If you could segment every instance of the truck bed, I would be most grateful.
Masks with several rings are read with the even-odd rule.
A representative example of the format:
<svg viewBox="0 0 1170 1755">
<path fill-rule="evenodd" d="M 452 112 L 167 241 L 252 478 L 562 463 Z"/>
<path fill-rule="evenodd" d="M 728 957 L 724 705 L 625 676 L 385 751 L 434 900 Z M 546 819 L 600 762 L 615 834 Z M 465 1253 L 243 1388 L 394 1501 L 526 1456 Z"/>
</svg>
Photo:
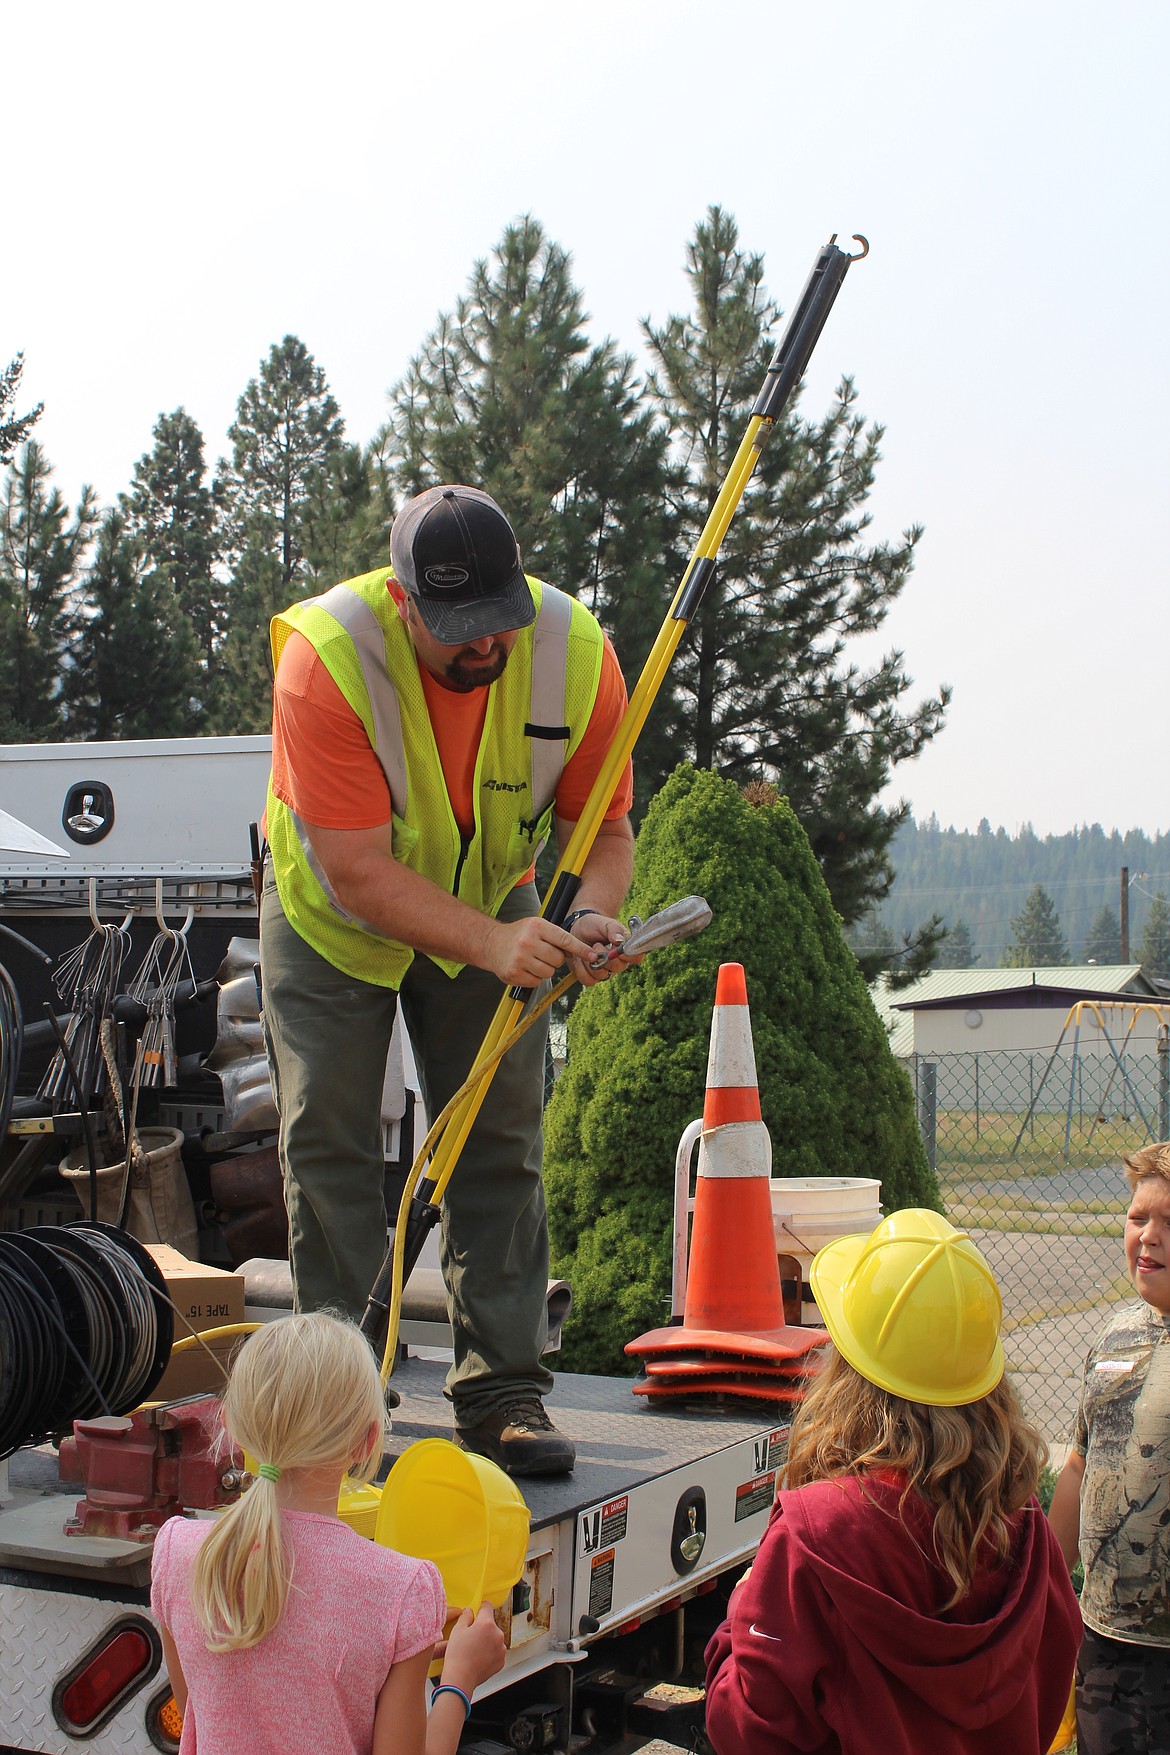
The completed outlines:
<svg viewBox="0 0 1170 1755">
<path fill-rule="evenodd" d="M 551 1419 L 577 1446 L 577 1463 L 570 1476 L 521 1479 L 518 1484 L 531 1511 L 533 1530 L 569 1518 L 591 1505 L 635 1489 L 676 1470 L 696 1464 L 738 1442 L 754 1439 L 777 1424 L 778 1412 L 761 1403 L 743 1403 L 737 1408 L 695 1402 L 667 1409 L 632 1394 L 631 1379 L 560 1373 L 545 1403 Z M 408 1444 L 425 1437 L 452 1437 L 454 1412 L 442 1393 L 447 1366 L 434 1361 L 412 1357 L 396 1367 L 391 1382 L 403 1401 L 393 1414 L 389 1455 L 398 1456 Z"/>
<path fill-rule="evenodd" d="M 702 1704 L 664 1707 L 650 1697 L 651 1681 L 683 1680 L 683 1651 L 691 1676 L 722 1595 L 754 1552 L 767 1521 L 788 1437 L 787 1414 L 775 1403 L 647 1406 L 624 1379 L 558 1373 L 548 1403 L 550 1415 L 577 1446 L 577 1467 L 566 1477 L 517 1481 L 532 1515 L 522 1580 L 496 1612 L 508 1645 L 505 1668 L 479 1691 L 471 1733 L 520 1749 L 537 1724 L 545 1750 L 582 1746 L 618 1751 L 657 1736 L 690 1743 Z M 53 1689 L 126 1618 L 148 1623 L 149 1549 L 131 1542 L 65 1537 L 60 1529 L 79 1490 L 60 1488 L 51 1446 L 11 1458 L 8 1492 L 0 1519 L 0 1748 L 66 1754 L 79 1746 L 54 1722 Z M 417 1439 L 452 1435 L 452 1410 L 443 1393 L 447 1364 L 413 1356 L 398 1366 L 391 1382 L 403 1399 L 393 1415 L 390 1463 Z M 166 1680 L 156 1667 L 84 1745 L 98 1755 L 151 1755 L 146 1719 Z M 569 1731 L 583 1702 L 596 1729 L 587 1739 Z M 655 1722 L 682 1709 L 683 1720 Z"/>
</svg>

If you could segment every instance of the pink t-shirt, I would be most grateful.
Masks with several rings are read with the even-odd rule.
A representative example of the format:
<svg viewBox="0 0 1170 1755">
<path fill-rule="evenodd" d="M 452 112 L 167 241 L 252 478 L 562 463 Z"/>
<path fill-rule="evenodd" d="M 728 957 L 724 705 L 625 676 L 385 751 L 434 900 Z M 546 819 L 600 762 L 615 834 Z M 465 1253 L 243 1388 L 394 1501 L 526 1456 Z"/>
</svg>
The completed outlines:
<svg viewBox="0 0 1170 1755">
<path fill-rule="evenodd" d="M 206 1636 L 191 1603 L 189 1583 L 196 1550 L 213 1526 L 209 1521 L 175 1517 L 162 1526 L 153 1548 L 151 1608 L 175 1643 L 189 1692 L 179 1755 L 370 1755 L 377 1697 L 393 1664 L 416 1655 L 441 1637 L 446 1608 L 441 1577 L 432 1562 L 409 1558 L 378 1546 L 335 1518 L 312 1513 L 285 1511 L 282 1529 L 292 1560 L 292 1585 L 284 1614 L 272 1633 L 247 1650 L 216 1654 L 206 1650 Z"/>
</svg>

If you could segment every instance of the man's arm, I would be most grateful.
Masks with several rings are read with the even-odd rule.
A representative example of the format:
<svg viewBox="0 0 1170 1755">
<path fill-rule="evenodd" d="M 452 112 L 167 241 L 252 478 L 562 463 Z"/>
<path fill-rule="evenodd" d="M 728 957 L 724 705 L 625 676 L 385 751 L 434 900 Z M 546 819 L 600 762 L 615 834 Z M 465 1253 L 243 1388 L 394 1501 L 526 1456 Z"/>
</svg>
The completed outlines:
<svg viewBox="0 0 1170 1755">
<path fill-rule="evenodd" d="M 628 891 L 632 876 L 634 839 L 628 816 L 603 820 L 582 868 L 580 885 L 572 904 L 572 913 L 588 908 L 598 912 L 586 914 L 573 925 L 573 936 L 592 945 L 596 956 L 598 948 L 622 943 L 627 930 L 617 915 Z M 616 957 L 599 971 L 590 971 L 587 959 L 573 958 L 574 971 L 586 987 L 629 965 L 626 959 Z M 556 817 L 557 847 L 563 852 L 575 827 L 574 823 Z"/>
<path fill-rule="evenodd" d="M 1085 1468 L 1085 1457 L 1073 1448 L 1069 1454 L 1055 1486 L 1049 1512 L 1049 1520 L 1060 1546 L 1064 1558 L 1071 1572 L 1077 1563 L 1079 1556 L 1080 1495 Z"/>
<path fill-rule="evenodd" d="M 390 823 L 372 829 L 336 830 L 307 825 L 310 842 L 342 907 L 376 930 L 424 954 L 446 958 L 492 971 L 504 984 L 531 987 L 554 975 L 570 956 L 587 956 L 595 937 L 566 932 L 537 916 L 509 923 L 498 921 L 465 903 L 394 858 Z"/>
</svg>

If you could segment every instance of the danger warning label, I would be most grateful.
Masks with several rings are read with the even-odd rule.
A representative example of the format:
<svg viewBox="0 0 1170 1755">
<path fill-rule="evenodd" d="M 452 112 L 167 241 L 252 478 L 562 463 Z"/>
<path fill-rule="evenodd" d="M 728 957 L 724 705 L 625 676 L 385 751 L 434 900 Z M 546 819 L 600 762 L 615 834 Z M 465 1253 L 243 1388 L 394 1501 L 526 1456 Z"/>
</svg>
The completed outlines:
<svg viewBox="0 0 1170 1755">
<path fill-rule="evenodd" d="M 627 1535 L 629 1500 L 628 1494 L 582 1513 L 580 1517 L 580 1552 L 584 1555 L 592 1554 L 623 1539 Z"/>
<path fill-rule="evenodd" d="M 774 1496 L 776 1477 L 774 1470 L 737 1485 L 734 1521 L 738 1523 L 762 1511 L 770 1510 Z"/>
<path fill-rule="evenodd" d="M 599 1620 L 605 1617 L 612 1609 L 613 1597 L 615 1553 L 612 1548 L 594 1555 L 591 1562 L 588 1609 L 589 1614 Z"/>
<path fill-rule="evenodd" d="M 752 1440 L 752 1464 L 756 1474 L 773 1471 L 782 1466 L 786 1459 L 788 1442 L 791 1426 L 784 1426 Z"/>
</svg>

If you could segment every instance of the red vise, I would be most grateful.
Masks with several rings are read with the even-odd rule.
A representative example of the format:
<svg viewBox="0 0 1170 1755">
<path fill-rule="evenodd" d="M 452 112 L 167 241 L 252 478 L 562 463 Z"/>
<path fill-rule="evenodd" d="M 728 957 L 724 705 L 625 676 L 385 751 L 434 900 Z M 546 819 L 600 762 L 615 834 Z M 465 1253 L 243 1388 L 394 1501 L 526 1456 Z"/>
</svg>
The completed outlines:
<svg viewBox="0 0 1170 1755">
<path fill-rule="evenodd" d="M 81 1482 L 85 1495 L 64 1527 L 66 1535 L 85 1535 L 148 1542 L 167 1519 L 188 1509 L 203 1509 L 232 1504 L 239 1496 L 244 1479 L 244 1456 L 223 1437 L 217 1399 L 204 1395 L 184 1402 L 136 1411 L 128 1416 L 102 1416 L 74 1422 L 73 1436 L 60 1445 L 60 1479 L 65 1482 Z"/>
</svg>

